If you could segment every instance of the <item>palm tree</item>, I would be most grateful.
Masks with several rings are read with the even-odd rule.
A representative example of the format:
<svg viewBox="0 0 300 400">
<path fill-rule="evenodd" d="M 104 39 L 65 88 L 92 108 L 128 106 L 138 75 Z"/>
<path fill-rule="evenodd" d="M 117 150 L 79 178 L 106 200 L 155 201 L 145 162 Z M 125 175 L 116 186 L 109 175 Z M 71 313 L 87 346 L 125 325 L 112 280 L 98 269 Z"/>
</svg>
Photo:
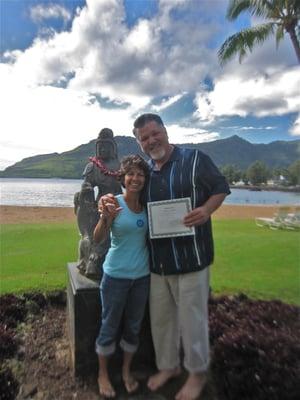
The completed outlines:
<svg viewBox="0 0 300 400">
<path fill-rule="evenodd" d="M 229 4 L 226 17 L 230 20 L 234 20 L 244 11 L 249 11 L 252 16 L 263 17 L 266 22 L 241 31 L 229 37 L 222 45 L 218 52 L 218 56 L 221 64 L 224 64 L 236 54 L 239 56 L 240 63 L 248 51 L 252 51 L 253 47 L 257 44 L 264 42 L 271 34 L 275 34 L 276 42 L 276 48 L 283 38 L 286 31 L 289 34 L 299 63 L 300 63 L 300 28 L 299 24 L 300 16 L 300 0 L 229 0 Z"/>
</svg>

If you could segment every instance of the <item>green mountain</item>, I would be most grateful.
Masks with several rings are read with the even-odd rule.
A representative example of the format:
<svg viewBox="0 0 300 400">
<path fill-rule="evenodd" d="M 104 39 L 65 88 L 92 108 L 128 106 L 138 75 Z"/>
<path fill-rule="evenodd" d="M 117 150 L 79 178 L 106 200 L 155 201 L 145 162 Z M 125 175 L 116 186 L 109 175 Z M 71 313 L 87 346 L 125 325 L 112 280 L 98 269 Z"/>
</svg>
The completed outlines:
<svg viewBox="0 0 300 400">
<path fill-rule="evenodd" d="M 227 164 L 233 164 L 245 170 L 250 164 L 257 160 L 263 161 L 270 167 L 284 167 L 288 166 L 295 161 L 300 158 L 300 140 L 288 141 L 277 141 L 267 144 L 253 144 L 237 136 L 233 136 L 226 139 L 217 140 L 212 142 L 195 144 L 180 144 L 179 147 L 197 148 L 209 155 L 218 166 L 221 167 Z M 54 153 L 35 156 L 24 159 L 0 172 L 0 177 L 55 178 L 80 178 L 89 157 L 95 155 L 95 139 L 88 143 L 81 145 L 70 151 L 60 153 Z M 128 154 L 142 153 L 134 138 L 125 136 L 116 136 L 115 138 L 118 148 L 119 159 Z"/>
</svg>

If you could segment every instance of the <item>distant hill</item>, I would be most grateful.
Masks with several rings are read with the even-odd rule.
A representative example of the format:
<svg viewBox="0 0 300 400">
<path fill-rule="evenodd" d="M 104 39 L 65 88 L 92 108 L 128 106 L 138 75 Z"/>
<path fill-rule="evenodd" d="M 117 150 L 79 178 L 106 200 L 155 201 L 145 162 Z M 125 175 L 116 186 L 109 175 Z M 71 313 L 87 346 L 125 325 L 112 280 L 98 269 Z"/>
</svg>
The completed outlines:
<svg viewBox="0 0 300 400">
<path fill-rule="evenodd" d="M 217 140 L 212 142 L 195 144 L 180 144 L 179 147 L 195 148 L 199 149 L 211 157 L 219 168 L 227 164 L 233 164 L 245 170 L 250 164 L 257 160 L 263 161 L 270 167 L 283 167 L 288 166 L 295 161 L 300 158 L 300 140 L 288 141 L 277 141 L 267 144 L 253 144 L 235 135 L 226 139 Z M 59 153 L 44 154 L 26 158 L 0 172 L 0 177 L 55 178 L 80 178 L 89 157 L 95 155 L 95 139 L 88 143 L 81 145 L 70 151 Z M 118 148 L 118 153 L 120 159 L 125 155 L 138 153 L 142 155 L 142 153 L 134 138 L 125 136 L 116 136 L 115 138 Z"/>
</svg>

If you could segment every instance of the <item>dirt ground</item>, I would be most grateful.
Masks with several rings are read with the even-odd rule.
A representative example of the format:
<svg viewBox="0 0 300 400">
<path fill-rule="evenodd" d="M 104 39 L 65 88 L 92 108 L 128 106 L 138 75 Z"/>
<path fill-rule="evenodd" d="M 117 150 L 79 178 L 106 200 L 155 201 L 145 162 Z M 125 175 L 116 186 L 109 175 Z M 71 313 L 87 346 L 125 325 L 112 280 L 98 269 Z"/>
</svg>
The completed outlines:
<svg viewBox="0 0 300 400">
<path fill-rule="evenodd" d="M 16 400 L 30 399 L 35 400 L 95 400 L 104 398 L 98 394 L 96 374 L 85 379 L 75 379 L 71 367 L 69 342 L 66 325 L 66 307 L 50 307 L 43 310 L 31 323 L 27 323 L 22 334 L 22 349 L 23 357 L 20 363 L 21 367 L 17 375 L 20 386 L 19 393 Z M 171 381 L 156 393 L 152 393 L 147 389 L 146 382 L 153 370 L 134 370 L 135 377 L 139 380 L 140 386 L 138 391 L 133 395 L 128 395 L 125 390 L 120 373 L 115 371 L 111 373 L 114 386 L 117 392 L 116 400 L 169 400 L 174 399 L 176 393 L 182 385 L 186 377 L 185 373 L 175 380 Z M 210 381 L 206 387 L 201 400 L 216 400 L 213 386 Z"/>
<path fill-rule="evenodd" d="M 45 223 L 66 222 L 76 222 L 76 217 L 72 207 L 30 207 L 8 206 L 1 205 L 0 208 L 0 220 L 1 224 L 28 223 L 40 223 L 47 222 Z M 222 205 L 214 214 L 213 218 L 220 219 L 251 219 L 257 217 L 272 217 L 274 213 L 279 209 L 275 206 L 270 206 L 226 205 Z"/>
<path fill-rule="evenodd" d="M 299 347 L 298 343 L 299 333 L 299 308 L 282 303 L 277 300 L 266 302 L 252 300 L 241 294 L 234 297 L 226 296 L 210 299 L 210 328 L 212 355 L 212 361 L 207 383 L 200 400 L 245 399 L 268 400 L 272 399 L 293 400 L 299 397 Z M 27 303 L 27 320 L 16 328 L 19 339 L 18 353 L 10 362 L 10 368 L 19 383 L 19 393 L 16 398 L 5 394 L 0 385 L 0 400 L 96 400 L 101 398 L 98 394 L 96 370 L 85 380 L 75 379 L 72 371 L 69 342 L 67 328 L 66 297 L 64 292 L 48 294 L 47 305 L 40 306 L 32 300 Z M 176 394 L 183 384 L 187 376 L 185 371 L 177 378 L 169 381 L 165 386 L 154 393 L 150 392 L 146 385 L 149 375 L 154 372 L 153 367 L 148 364 L 135 364 L 133 372 L 140 385 L 139 390 L 133 395 L 127 395 L 121 376 L 121 366 L 116 364 L 110 374 L 117 393 L 116 400 L 174 400 Z"/>
<path fill-rule="evenodd" d="M 91 400 L 98 399 L 97 391 L 96 380 L 91 377 L 90 381 L 85 382 L 75 379 L 71 370 L 69 343 L 67 338 L 66 325 L 66 311 L 65 307 L 52 307 L 43 311 L 31 324 L 27 324 L 25 328 L 25 333 L 22 339 L 23 345 L 24 358 L 22 362 L 22 371 L 19 376 L 20 388 L 19 394 L 17 400 L 29 399 L 44 400 L 67 400 L 72 399 Z"/>
<path fill-rule="evenodd" d="M 33 223 L 69 222 L 76 221 L 76 216 L 72 207 L 68 207 L 28 207 L 12 206 L 0 205 L 0 220 L 1 224 Z"/>
</svg>

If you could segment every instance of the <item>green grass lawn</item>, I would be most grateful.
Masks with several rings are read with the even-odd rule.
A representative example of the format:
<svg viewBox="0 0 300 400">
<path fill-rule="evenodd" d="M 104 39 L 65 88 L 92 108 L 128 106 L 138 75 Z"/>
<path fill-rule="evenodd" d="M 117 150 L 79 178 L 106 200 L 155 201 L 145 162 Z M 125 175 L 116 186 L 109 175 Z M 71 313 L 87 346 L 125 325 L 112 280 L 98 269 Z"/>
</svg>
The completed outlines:
<svg viewBox="0 0 300 400">
<path fill-rule="evenodd" d="M 77 259 L 77 251 L 79 236 L 77 228 L 74 223 L 53 223 L 49 224 L 38 224 L 2 225 L 0 237 L 1 241 L 1 252 L 0 256 L 1 274 L 0 293 L 12 292 L 22 292 L 30 290 L 49 290 L 58 289 L 66 287 L 66 263 Z"/>
<path fill-rule="evenodd" d="M 300 304 L 300 232 L 281 230 L 272 230 L 266 227 L 257 227 L 253 220 L 215 220 L 213 224 L 214 228 L 215 248 L 215 262 L 211 270 L 212 282 L 212 288 L 215 293 L 235 294 L 239 292 L 243 292 L 250 296 L 255 298 L 272 299 L 276 298 L 288 303 Z"/>
<path fill-rule="evenodd" d="M 276 298 L 289 303 L 300 304 L 300 233 L 292 231 L 274 231 L 267 228 L 258 228 L 252 220 L 214 220 L 215 262 L 211 270 L 212 276 L 211 285 L 214 293 L 234 294 L 242 292 L 254 298 L 272 299 Z M 79 237 L 77 228 L 74 223 L 54 224 L 38 224 L 2 225 L 1 230 L 1 276 L 0 293 L 13 292 L 15 293 L 38 289 L 43 291 L 57 289 L 66 287 L 66 263 L 77 259 L 77 250 Z"/>
</svg>

